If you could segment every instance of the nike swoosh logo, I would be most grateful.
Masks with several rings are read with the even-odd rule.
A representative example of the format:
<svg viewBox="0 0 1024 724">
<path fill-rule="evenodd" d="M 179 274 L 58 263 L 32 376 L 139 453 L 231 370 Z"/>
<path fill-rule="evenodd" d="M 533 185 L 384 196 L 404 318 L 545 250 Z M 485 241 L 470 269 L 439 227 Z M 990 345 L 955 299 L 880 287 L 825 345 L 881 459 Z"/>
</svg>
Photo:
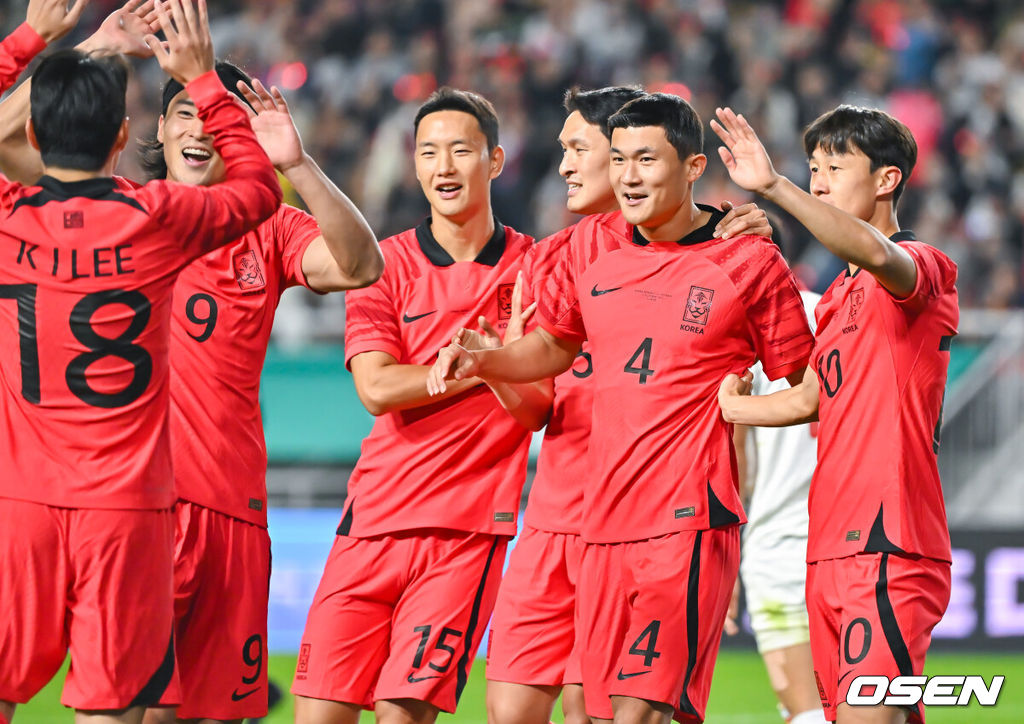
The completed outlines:
<svg viewBox="0 0 1024 724">
<path fill-rule="evenodd" d="M 624 680 L 649 673 L 651 673 L 651 670 L 629 673 L 625 673 L 620 669 L 616 676 L 619 681 Z"/>
<path fill-rule="evenodd" d="M 403 315 L 403 322 L 408 324 L 428 316 L 436 312 L 438 310 L 432 310 L 432 311 L 425 313 L 417 315 L 411 316 L 407 314 L 407 313 Z"/>
<path fill-rule="evenodd" d="M 853 669 L 852 669 L 841 676 L 839 678 L 837 681 L 837 689 L 841 684 L 842 680 L 847 676 L 853 673 Z"/>
<path fill-rule="evenodd" d="M 419 677 L 415 677 L 410 673 L 407 678 L 407 682 L 411 684 L 421 682 L 429 679 L 440 678 L 442 677 L 439 675 L 434 675 Z"/>
<path fill-rule="evenodd" d="M 237 689 L 231 693 L 231 697 L 232 701 L 238 702 L 253 694 L 260 690 L 261 687 L 256 687 L 255 689 L 239 694 Z"/>
<path fill-rule="evenodd" d="M 591 291 L 591 295 L 595 297 L 612 292 L 617 291 L 621 289 L 621 287 L 611 288 L 602 290 L 598 290 L 596 283 Z"/>
</svg>

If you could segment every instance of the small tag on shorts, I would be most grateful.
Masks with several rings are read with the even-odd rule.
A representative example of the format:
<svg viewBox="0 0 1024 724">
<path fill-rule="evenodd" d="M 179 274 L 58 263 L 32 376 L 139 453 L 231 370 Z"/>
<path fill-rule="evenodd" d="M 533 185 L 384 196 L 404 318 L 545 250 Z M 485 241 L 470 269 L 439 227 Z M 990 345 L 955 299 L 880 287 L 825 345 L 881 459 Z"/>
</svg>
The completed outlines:
<svg viewBox="0 0 1024 724">
<path fill-rule="evenodd" d="M 494 522 L 515 522 L 515 512 L 494 512 Z"/>
<path fill-rule="evenodd" d="M 687 507 L 674 510 L 674 515 L 675 519 L 690 517 L 695 517 L 695 506 L 691 506 Z"/>
<path fill-rule="evenodd" d="M 861 533 L 860 530 L 851 530 L 846 532 L 846 542 L 859 541 Z"/>
<path fill-rule="evenodd" d="M 263 500 L 256 498 L 250 498 L 249 501 L 248 507 L 256 511 L 263 511 Z"/>
</svg>

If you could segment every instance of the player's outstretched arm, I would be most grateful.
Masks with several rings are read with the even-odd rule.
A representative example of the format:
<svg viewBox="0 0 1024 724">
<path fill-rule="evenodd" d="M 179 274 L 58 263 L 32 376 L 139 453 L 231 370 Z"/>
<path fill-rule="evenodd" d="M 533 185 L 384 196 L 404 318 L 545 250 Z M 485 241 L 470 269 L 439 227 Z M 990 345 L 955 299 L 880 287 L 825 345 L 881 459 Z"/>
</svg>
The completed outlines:
<svg viewBox="0 0 1024 724">
<path fill-rule="evenodd" d="M 580 342 L 559 338 L 542 328 L 536 328 L 521 338 L 499 349 L 491 350 L 470 350 L 458 343 L 458 333 L 451 344 L 441 350 L 427 380 L 427 389 L 432 396 L 445 393 L 452 379 L 457 381 L 476 376 L 489 383 L 496 382 L 524 383 L 553 378 L 570 368 L 580 348 Z"/>
<path fill-rule="evenodd" d="M 250 122 L 260 144 L 277 170 L 283 174 L 302 198 L 319 225 L 321 233 L 307 248 L 302 259 L 302 270 L 311 288 L 324 293 L 368 286 L 379 279 L 384 267 L 384 259 L 372 229 L 356 206 L 324 173 L 304 149 L 283 94 L 275 86 L 267 90 L 259 80 L 254 80 L 252 88 L 239 81 L 238 88 L 256 111 Z"/>
<path fill-rule="evenodd" d="M 798 187 L 787 178 L 776 172 L 763 145 L 745 118 L 728 108 L 718 108 L 710 126 L 725 145 L 718 148 L 719 154 L 733 181 L 744 189 L 755 192 L 785 209 L 810 231 L 824 246 L 841 258 L 868 271 L 890 292 L 899 297 L 909 296 L 915 288 L 917 271 L 912 257 L 873 226 L 816 198 Z M 900 181 L 897 175 L 893 188 Z"/>
<path fill-rule="evenodd" d="M 24 184 L 34 183 L 44 173 L 40 154 L 28 144 L 25 127 L 30 111 L 30 97 L 31 79 L 28 79 L 0 103 L 0 170 L 9 178 Z M 153 53 L 143 39 L 145 35 L 154 31 L 157 18 L 154 0 L 129 0 L 126 4 L 109 15 L 93 35 L 75 47 L 81 51 L 100 56 L 124 54 L 148 58 Z"/>
<path fill-rule="evenodd" d="M 392 355 L 378 350 L 355 355 L 350 362 L 355 387 L 362 404 L 372 415 L 377 416 L 396 411 L 416 408 L 435 403 L 442 399 L 457 395 L 481 383 L 478 378 L 468 378 L 449 385 L 445 395 L 431 396 L 426 392 L 425 382 L 431 367 L 423 365 L 400 364 Z"/>
<path fill-rule="evenodd" d="M 767 395 L 750 396 L 752 375 L 749 371 L 741 377 L 734 374 L 728 374 L 719 387 L 718 400 L 725 422 L 766 427 L 786 426 L 816 421 L 818 417 L 819 395 L 817 377 L 809 366 L 803 373 L 802 380 L 790 388 Z M 790 379 L 791 384 L 796 381 L 795 376 Z"/>
</svg>

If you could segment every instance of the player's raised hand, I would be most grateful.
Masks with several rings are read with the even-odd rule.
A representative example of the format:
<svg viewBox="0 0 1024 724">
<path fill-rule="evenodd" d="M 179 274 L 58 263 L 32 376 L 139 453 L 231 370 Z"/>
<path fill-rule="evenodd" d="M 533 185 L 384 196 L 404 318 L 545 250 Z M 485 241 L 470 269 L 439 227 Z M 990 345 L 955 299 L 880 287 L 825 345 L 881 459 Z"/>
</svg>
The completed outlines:
<svg viewBox="0 0 1024 724">
<path fill-rule="evenodd" d="M 251 126 L 260 144 L 277 170 L 283 173 L 303 162 L 304 151 L 301 139 L 293 121 L 288 105 L 280 90 L 274 85 L 268 90 L 258 79 L 254 79 L 252 88 L 240 80 L 236 86 L 255 111 L 251 119 Z"/>
<path fill-rule="evenodd" d="M 437 361 L 428 372 L 427 381 L 427 392 L 432 396 L 444 393 L 447 388 L 446 379 L 462 380 L 475 375 L 479 368 L 479 350 L 468 350 L 456 341 L 461 338 L 460 334 L 467 330 L 460 330 L 453 338 L 453 342 L 439 352 Z"/>
<path fill-rule="evenodd" d="M 77 47 L 81 50 L 106 55 L 124 54 L 143 58 L 152 56 L 153 52 L 144 40 L 145 36 L 159 30 L 156 0 L 130 0 L 106 17 L 96 32 Z"/>
<path fill-rule="evenodd" d="M 733 112 L 731 108 L 716 108 L 717 121 L 713 118 L 709 124 L 725 145 L 718 148 L 719 154 L 734 183 L 747 190 L 765 195 L 774 187 L 780 177 L 775 170 L 762 143 L 744 117 Z"/>
<path fill-rule="evenodd" d="M 721 201 L 721 208 L 728 213 L 715 227 L 714 236 L 724 239 L 747 234 L 772 238 L 772 229 L 765 211 L 752 202 L 735 207 L 728 201 Z"/>
<path fill-rule="evenodd" d="M 156 0 L 157 23 L 167 39 L 162 44 L 154 34 L 147 34 L 144 39 L 163 70 L 176 80 L 184 85 L 214 68 L 214 55 L 205 0 L 198 0 L 194 6 L 192 0 Z"/>
<path fill-rule="evenodd" d="M 732 397 L 749 395 L 752 390 L 753 373 L 748 369 L 742 377 L 732 373 L 728 374 L 722 381 L 718 394 L 718 399 L 720 407 L 724 408 L 728 406 L 728 398 Z"/>
<path fill-rule="evenodd" d="M 31 27 L 49 44 L 59 39 L 69 32 L 78 22 L 89 0 L 76 0 L 69 9 L 67 0 L 29 0 L 26 15 L 26 22 Z"/>
<path fill-rule="evenodd" d="M 511 298 L 510 317 L 503 337 L 483 316 L 479 317 L 479 323 L 483 331 L 489 339 L 497 340 L 497 347 L 516 341 L 524 336 L 526 324 L 538 307 L 536 301 L 523 309 L 522 302 L 524 279 L 521 270 L 517 275 Z"/>
</svg>

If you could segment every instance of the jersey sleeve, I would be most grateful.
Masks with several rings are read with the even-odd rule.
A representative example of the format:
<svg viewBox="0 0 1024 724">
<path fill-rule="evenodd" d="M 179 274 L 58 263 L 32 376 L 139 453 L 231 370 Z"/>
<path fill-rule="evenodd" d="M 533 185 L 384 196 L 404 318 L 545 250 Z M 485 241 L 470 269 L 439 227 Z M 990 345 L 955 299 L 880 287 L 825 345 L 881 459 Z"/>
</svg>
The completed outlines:
<svg viewBox="0 0 1024 724">
<path fill-rule="evenodd" d="M 188 261 L 236 239 L 254 228 L 273 214 L 281 203 L 282 191 L 273 167 L 253 134 L 246 114 L 227 92 L 213 70 L 186 84 L 186 89 L 197 107 L 197 112 L 204 123 L 204 131 L 213 136 L 213 143 L 225 164 L 225 176 L 222 182 L 206 187 L 159 181 L 148 184 L 139 193 L 157 223 L 175 233 L 185 248 Z"/>
<path fill-rule="evenodd" d="M 322 233 L 316 220 L 311 214 L 289 205 L 283 205 L 280 211 L 275 217 L 275 227 L 274 242 L 277 246 L 283 270 L 283 277 L 286 287 L 301 285 L 309 289 L 309 284 L 302 269 L 303 256 L 311 243 Z"/>
<path fill-rule="evenodd" d="M 23 22 L 9 35 L 0 42 L 0 93 L 4 92 L 14 85 L 21 73 L 35 56 L 46 48 L 46 42 L 27 22 Z"/>
<path fill-rule="evenodd" d="M 536 315 L 538 326 L 553 335 L 565 339 L 582 342 L 587 336 L 581 313 L 576 280 L 579 272 L 577 247 L 587 242 L 590 234 L 594 233 L 593 227 L 580 223 L 575 228 L 569 241 L 553 252 L 553 256 L 549 260 L 548 273 L 535 284 L 538 306 Z"/>
<path fill-rule="evenodd" d="M 760 245 L 750 268 L 753 272 L 747 295 L 747 316 L 757 355 L 767 379 L 775 380 L 801 369 L 807 365 L 813 342 L 804 307 L 794 276 L 774 244 L 766 242 Z"/>
<path fill-rule="evenodd" d="M 347 368 L 353 357 L 364 352 L 378 351 L 388 353 L 398 361 L 403 359 L 403 348 L 398 321 L 397 296 L 393 291 L 395 270 L 391 260 L 386 257 L 385 271 L 380 280 L 368 287 L 347 291 L 345 295 L 346 313 L 345 356 Z"/>
<path fill-rule="evenodd" d="M 924 307 L 928 301 L 949 291 L 954 287 L 957 279 L 957 266 L 950 258 L 936 248 L 922 242 L 904 242 L 899 245 L 912 256 L 917 270 L 915 287 L 911 294 L 902 299 L 893 297 L 894 303 L 908 310 L 918 311 Z"/>
</svg>

